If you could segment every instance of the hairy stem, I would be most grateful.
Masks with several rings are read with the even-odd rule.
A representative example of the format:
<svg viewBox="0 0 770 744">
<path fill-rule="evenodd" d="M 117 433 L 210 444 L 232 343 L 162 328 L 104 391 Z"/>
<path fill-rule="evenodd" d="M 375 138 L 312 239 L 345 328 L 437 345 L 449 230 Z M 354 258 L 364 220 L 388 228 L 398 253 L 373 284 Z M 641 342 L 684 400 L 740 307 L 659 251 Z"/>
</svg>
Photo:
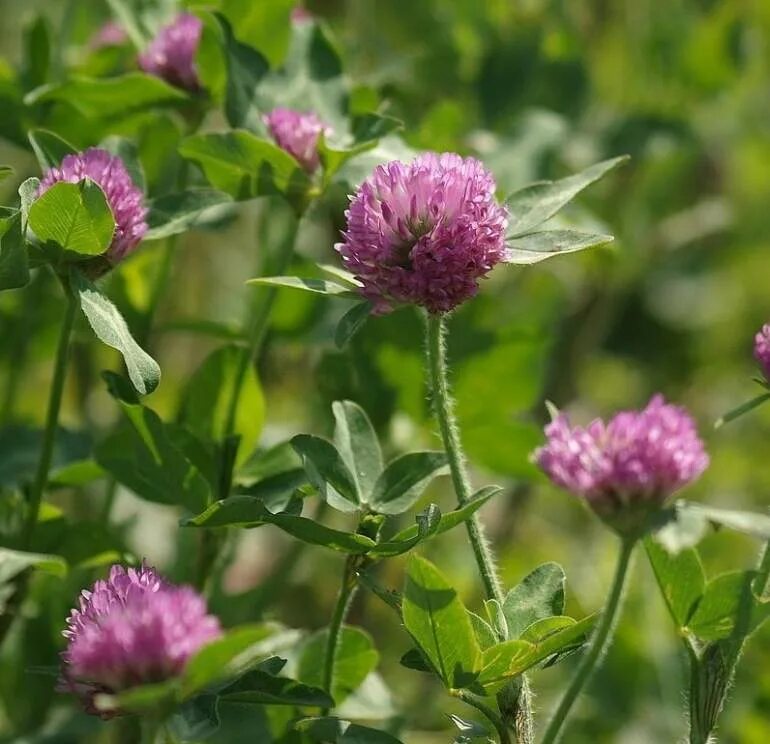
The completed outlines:
<svg viewBox="0 0 770 744">
<path fill-rule="evenodd" d="M 448 381 L 446 351 L 446 329 L 444 316 L 430 314 L 427 318 L 426 334 L 429 375 L 434 409 L 444 446 L 449 462 L 452 481 L 459 504 L 464 506 L 472 497 L 472 489 L 467 471 Z M 486 537 L 478 514 L 474 514 L 466 523 L 470 542 L 487 597 L 496 600 L 502 605 L 504 598 L 501 584 L 496 569 L 495 559 Z M 516 740 L 522 744 L 530 744 L 533 740 L 533 724 L 529 686 L 525 677 L 511 709 L 504 712 L 504 716 L 516 733 Z"/>
<path fill-rule="evenodd" d="M 43 495 L 47 485 L 49 472 L 52 459 L 65 380 L 70 340 L 77 309 L 77 300 L 67 287 L 66 289 L 67 303 L 61 327 L 56 353 L 53 377 L 50 390 L 43 439 L 35 479 L 30 493 L 27 516 L 21 539 L 22 549 L 28 549 L 31 543 L 37 522 Z"/>
<path fill-rule="evenodd" d="M 342 628 L 354 597 L 357 586 L 355 566 L 353 556 L 346 560 L 340 588 L 332 617 L 330 622 L 324 660 L 323 675 L 323 688 L 331 697 L 334 681 L 335 659 L 338 650 Z M 321 715 L 327 715 L 329 710 L 325 710 Z"/>
<path fill-rule="evenodd" d="M 493 726 L 498 734 L 500 744 L 511 744 L 509 733 L 507 728 L 500 716 L 493 710 L 470 693 L 464 690 L 453 690 L 450 693 L 468 705 L 473 707 L 484 715 Z"/>
<path fill-rule="evenodd" d="M 606 604 L 597 627 L 593 635 L 588 648 L 584 653 L 575 673 L 550 722 L 542 740 L 542 744 L 553 744 L 559 740 L 568 715 L 576 699 L 587 683 L 601 658 L 611 643 L 620 609 L 631 558 L 636 541 L 635 539 L 623 539 L 614 577 Z"/>
<path fill-rule="evenodd" d="M 427 348 L 429 372 L 433 399 L 433 405 L 445 450 L 448 458 L 453 485 L 460 506 L 467 504 L 472 497 L 472 491 L 466 467 L 447 376 L 446 345 L 445 341 L 446 331 L 443 315 L 429 315 L 427 321 Z M 500 582 L 496 571 L 494 558 L 486 538 L 478 515 L 474 514 L 466 523 L 470 541 L 487 596 L 502 603 L 503 597 Z"/>
</svg>

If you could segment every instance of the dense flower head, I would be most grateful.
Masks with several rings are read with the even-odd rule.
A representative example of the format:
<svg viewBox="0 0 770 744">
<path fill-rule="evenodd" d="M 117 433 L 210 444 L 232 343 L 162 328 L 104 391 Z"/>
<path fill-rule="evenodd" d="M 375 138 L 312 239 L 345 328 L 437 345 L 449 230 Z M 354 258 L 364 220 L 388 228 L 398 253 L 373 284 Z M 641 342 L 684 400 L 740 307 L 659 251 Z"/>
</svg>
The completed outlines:
<svg viewBox="0 0 770 744">
<path fill-rule="evenodd" d="M 90 591 L 84 590 L 79 598 L 79 607 L 71 611 L 64 634 L 69 643 L 62 655 L 61 688 L 75 693 L 81 698 L 88 712 L 97 713 L 93 703 L 94 694 L 103 693 L 117 693 L 138 685 L 165 681 L 179 674 L 190 657 L 205 645 L 220 636 L 222 632 L 217 618 L 208 614 L 205 601 L 192 587 L 171 585 L 144 563 L 140 568 L 125 568 L 119 565 L 112 566 L 108 579 L 97 581 Z"/>
<path fill-rule="evenodd" d="M 171 23 L 161 28 L 157 34 L 138 58 L 140 68 L 146 72 L 156 76 L 175 86 L 196 92 L 201 86 L 195 63 L 195 58 L 201 38 L 203 26 L 202 21 L 194 15 L 187 13 L 181 13 Z"/>
<path fill-rule="evenodd" d="M 478 160 L 451 153 L 423 153 L 409 163 L 394 161 L 377 167 L 372 176 L 359 187 L 346 213 L 347 225 L 342 242 L 336 246 L 345 265 L 363 285 L 362 292 L 373 304 L 375 313 L 389 312 L 396 303 L 413 303 L 424 307 L 431 313 L 448 312 L 477 293 L 479 280 L 505 257 L 504 237 L 507 224 L 507 212 L 495 199 L 496 184 L 492 176 Z"/>
<path fill-rule="evenodd" d="M 101 49 L 105 47 L 120 46 L 128 41 L 128 37 L 126 32 L 122 25 L 114 21 L 107 21 L 95 31 L 88 44 L 92 50 Z"/>
<path fill-rule="evenodd" d="M 317 169 L 320 163 L 318 148 L 318 144 L 321 134 L 328 135 L 331 130 L 313 113 L 306 113 L 284 108 L 276 108 L 264 117 L 265 124 L 276 144 L 295 158 L 307 172 L 312 173 Z"/>
<path fill-rule="evenodd" d="M 766 379 L 770 380 L 770 324 L 765 324 L 756 335 L 754 341 L 754 357 L 760 366 Z"/>
<path fill-rule="evenodd" d="M 608 423 L 597 419 L 586 427 L 571 426 L 565 414 L 558 415 L 546 428 L 547 444 L 535 452 L 535 461 L 554 483 L 583 498 L 602 515 L 635 506 L 656 506 L 662 504 L 670 494 L 698 478 L 708 466 L 709 460 L 692 419 L 685 409 L 666 403 L 662 395 L 655 395 L 643 410 L 618 412 Z"/>
<path fill-rule="evenodd" d="M 145 218 L 147 214 L 142 191 L 135 185 L 122 160 L 103 149 L 89 148 L 81 153 L 66 155 L 60 165 L 49 170 L 44 176 L 38 189 L 37 196 L 41 195 L 57 182 L 77 183 L 87 178 L 93 181 L 101 187 L 112 212 L 115 223 L 115 231 L 112 242 L 105 255 L 110 264 L 115 264 L 138 245 L 148 228 Z"/>
</svg>

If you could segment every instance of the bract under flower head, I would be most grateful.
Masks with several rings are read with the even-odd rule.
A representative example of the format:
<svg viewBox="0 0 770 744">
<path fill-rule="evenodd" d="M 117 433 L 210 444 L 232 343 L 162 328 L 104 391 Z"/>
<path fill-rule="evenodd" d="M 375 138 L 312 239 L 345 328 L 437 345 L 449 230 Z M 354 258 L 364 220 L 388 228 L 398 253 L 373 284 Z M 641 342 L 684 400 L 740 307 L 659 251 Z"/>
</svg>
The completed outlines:
<svg viewBox="0 0 770 744">
<path fill-rule="evenodd" d="M 344 240 L 336 246 L 345 265 L 363 284 L 362 293 L 371 300 L 377 313 L 389 312 L 397 304 L 408 303 L 420 305 L 432 313 L 448 312 L 477 293 L 479 280 L 505 257 L 504 237 L 507 225 L 507 211 L 495 198 L 495 180 L 478 160 L 453 154 L 423 153 L 409 163 L 394 161 L 377 167 L 372 176 L 361 185 L 346 212 L 347 226 L 343 234 Z"/>
</svg>

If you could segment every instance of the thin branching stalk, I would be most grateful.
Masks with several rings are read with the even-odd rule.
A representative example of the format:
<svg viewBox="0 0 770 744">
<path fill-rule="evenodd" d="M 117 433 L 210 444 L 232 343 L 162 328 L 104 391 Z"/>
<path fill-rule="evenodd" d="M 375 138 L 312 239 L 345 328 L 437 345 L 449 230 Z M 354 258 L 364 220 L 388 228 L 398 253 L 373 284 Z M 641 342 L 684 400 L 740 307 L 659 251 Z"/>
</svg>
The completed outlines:
<svg viewBox="0 0 770 744">
<path fill-rule="evenodd" d="M 604 653 L 610 645 L 618 619 L 632 555 L 636 543 L 636 539 L 623 539 L 613 580 L 606 604 L 596 629 L 591 639 L 588 649 L 584 652 L 576 671 L 550 722 L 542 740 L 542 744 L 554 744 L 559 741 L 568 715 L 575 701 L 587 683 Z"/>
<path fill-rule="evenodd" d="M 341 584 L 328 630 L 328 634 L 324 657 L 323 676 L 323 688 L 331 697 L 333 688 L 335 665 L 335 661 L 341 639 L 342 628 L 352 603 L 357 588 L 355 558 L 351 556 L 345 562 Z M 329 710 L 324 710 L 322 715 L 327 715 Z"/>
<path fill-rule="evenodd" d="M 30 492 L 27 515 L 21 539 L 21 548 L 28 549 L 31 543 L 37 522 L 44 492 L 46 488 L 53 454 L 66 373 L 71 337 L 78 305 L 77 300 L 68 287 L 65 288 L 67 303 L 62 323 L 56 352 L 53 377 L 50 388 L 44 432 L 35 478 Z"/>
<path fill-rule="evenodd" d="M 511 744 L 510 736 L 507 728 L 501 717 L 491 708 L 478 699 L 470 693 L 464 690 L 452 690 L 450 693 L 468 705 L 473 707 L 485 716 L 495 729 L 499 738 L 500 744 Z"/>
</svg>

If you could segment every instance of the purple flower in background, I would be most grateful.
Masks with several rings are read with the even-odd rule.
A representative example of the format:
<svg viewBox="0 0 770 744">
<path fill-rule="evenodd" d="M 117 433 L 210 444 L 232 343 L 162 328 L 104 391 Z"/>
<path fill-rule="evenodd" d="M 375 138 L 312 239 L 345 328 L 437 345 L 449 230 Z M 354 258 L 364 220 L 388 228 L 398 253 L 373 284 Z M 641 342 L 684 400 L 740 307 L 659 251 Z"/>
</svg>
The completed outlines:
<svg viewBox="0 0 770 744">
<path fill-rule="evenodd" d="M 203 26 L 201 20 L 192 14 L 182 13 L 171 23 L 163 27 L 138 58 L 140 68 L 146 72 L 156 76 L 175 86 L 191 91 L 199 91 L 200 83 L 195 64 L 195 57 L 200 42 Z"/>
<path fill-rule="evenodd" d="M 90 148 L 81 153 L 68 155 L 64 157 L 59 167 L 52 168 L 44 175 L 37 193 L 38 198 L 57 182 L 77 183 L 87 178 L 99 185 L 104 193 L 113 215 L 115 223 L 115 231 L 112 242 L 105 255 L 108 261 L 114 265 L 137 246 L 148 229 L 145 219 L 147 210 L 144 204 L 142 191 L 135 185 L 122 160 L 106 151 L 98 148 Z"/>
<path fill-rule="evenodd" d="M 180 674 L 189 658 L 222 633 L 218 618 L 208 614 L 205 601 L 192 587 L 172 585 L 159 576 L 154 570 L 143 564 L 141 568 L 125 568 L 119 565 L 112 566 L 107 580 L 97 581 L 90 591 L 84 590 L 81 594 L 78 608 L 71 611 L 64 634 L 68 641 L 67 649 L 63 652 L 60 690 L 73 692 L 80 697 L 88 713 L 100 714 L 94 705 L 94 696 L 99 693 L 114 694 L 138 685 L 162 682 Z"/>
<path fill-rule="evenodd" d="M 613 517 L 627 509 L 644 511 L 661 505 L 670 494 L 698 478 L 708 466 L 709 460 L 692 419 L 685 409 L 666 403 L 662 395 L 655 395 L 643 410 L 618 412 L 607 424 L 598 418 L 586 427 L 571 426 L 565 415 L 559 414 L 546 428 L 547 444 L 535 452 L 534 458 L 538 465 L 555 484 L 585 499 L 601 517 Z"/>
<path fill-rule="evenodd" d="M 320 164 L 318 149 L 318 144 L 321 134 L 328 135 L 331 130 L 313 113 L 304 113 L 284 108 L 276 108 L 264 117 L 264 121 L 277 145 L 294 157 L 308 173 L 313 173 Z"/>
<path fill-rule="evenodd" d="M 754 357 L 759 364 L 766 379 L 770 381 L 770 324 L 765 324 L 755 336 L 754 343 Z"/>
<path fill-rule="evenodd" d="M 122 26 L 118 23 L 114 21 L 106 21 L 93 35 L 88 43 L 89 49 L 96 50 L 106 47 L 115 46 L 120 46 L 128 40 L 127 34 Z"/>
<path fill-rule="evenodd" d="M 343 233 L 344 241 L 336 246 L 344 264 L 363 284 L 362 292 L 374 305 L 374 313 L 387 313 L 398 303 L 415 303 L 433 313 L 448 312 L 476 294 L 479 280 L 505 257 L 504 237 L 507 224 L 507 211 L 495 199 L 495 180 L 478 160 L 453 154 L 423 153 L 408 164 L 398 161 L 378 166 L 371 177 L 360 186 L 346 212 L 347 228 Z"/>
<path fill-rule="evenodd" d="M 297 24 L 313 20 L 313 15 L 307 9 L 303 7 L 298 5 L 293 8 L 291 12 L 290 18 L 292 23 Z"/>
</svg>

